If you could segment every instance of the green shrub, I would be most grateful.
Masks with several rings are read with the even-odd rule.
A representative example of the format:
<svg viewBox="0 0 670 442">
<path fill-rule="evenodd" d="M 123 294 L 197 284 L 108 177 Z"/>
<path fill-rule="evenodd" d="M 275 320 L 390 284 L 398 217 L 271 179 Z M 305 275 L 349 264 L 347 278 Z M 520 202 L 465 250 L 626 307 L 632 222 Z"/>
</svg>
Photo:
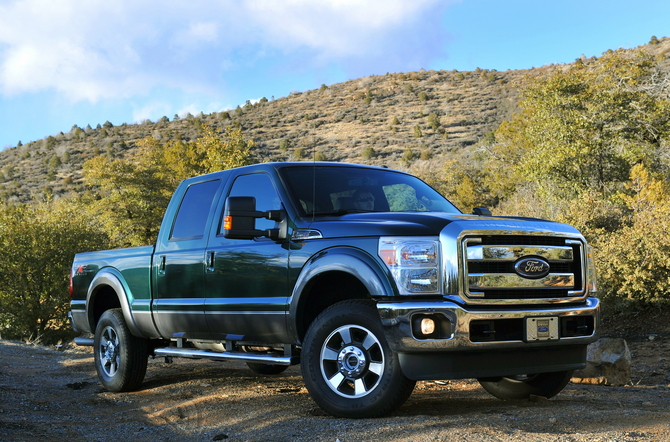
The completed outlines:
<svg viewBox="0 0 670 442">
<path fill-rule="evenodd" d="M 403 163 L 407 166 L 416 158 L 416 155 L 412 149 L 408 146 L 405 151 L 401 159 Z"/>
<path fill-rule="evenodd" d="M 296 148 L 293 152 L 293 157 L 295 160 L 299 160 L 304 158 L 305 156 L 305 152 L 304 148 Z"/>
<path fill-rule="evenodd" d="M 0 332 L 3 338 L 28 340 L 51 344 L 74 337 L 67 319 L 70 298 L 68 288 L 71 265 L 76 252 L 106 248 L 109 244 L 107 238 L 97 227 L 83 207 L 73 201 L 7 207 L 0 211 L 0 248 L 4 251 L 0 256 Z"/>
<path fill-rule="evenodd" d="M 631 211 L 630 222 L 614 232 L 603 232 L 594 242 L 597 246 L 596 255 L 599 267 L 601 297 L 614 311 L 626 309 L 631 306 L 642 307 L 660 304 L 670 304 L 670 216 L 670 191 L 665 183 L 652 177 L 642 165 L 637 165 L 632 169 L 629 187 L 633 194 L 624 198 L 627 209 Z"/>
<path fill-rule="evenodd" d="M 368 146 L 363 149 L 361 156 L 363 159 L 368 160 L 375 158 L 377 156 L 377 152 L 375 150 L 372 146 Z"/>
<path fill-rule="evenodd" d="M 440 126 L 441 125 L 439 116 L 435 113 L 431 113 L 428 117 L 428 124 L 433 130 L 437 130 Z"/>
</svg>

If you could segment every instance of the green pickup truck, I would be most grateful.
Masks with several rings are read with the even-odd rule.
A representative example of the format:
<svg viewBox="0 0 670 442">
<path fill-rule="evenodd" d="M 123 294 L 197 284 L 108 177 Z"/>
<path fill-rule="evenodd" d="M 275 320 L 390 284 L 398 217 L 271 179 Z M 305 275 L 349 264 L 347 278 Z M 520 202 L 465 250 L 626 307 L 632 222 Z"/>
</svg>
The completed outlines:
<svg viewBox="0 0 670 442">
<path fill-rule="evenodd" d="M 574 370 L 585 367 L 587 345 L 598 338 L 599 302 L 595 295 L 595 271 L 584 236 L 571 226 L 538 219 L 493 216 L 483 207 L 465 215 L 431 187 L 410 174 L 379 167 L 339 163 L 262 163 L 187 179 L 177 189 L 167 209 L 156 245 L 77 254 L 71 272 L 71 324 L 76 331 L 94 336 L 76 338 L 77 345 L 93 345 L 97 372 L 105 389 L 117 392 L 139 389 L 145 375 L 149 356 L 244 361 L 256 373 L 276 374 L 299 362 L 310 397 L 326 412 L 340 417 L 372 417 L 387 414 L 401 405 L 411 393 L 417 380 L 476 378 L 487 391 L 503 400 L 537 395 L 551 398 L 563 389 Z"/>
</svg>

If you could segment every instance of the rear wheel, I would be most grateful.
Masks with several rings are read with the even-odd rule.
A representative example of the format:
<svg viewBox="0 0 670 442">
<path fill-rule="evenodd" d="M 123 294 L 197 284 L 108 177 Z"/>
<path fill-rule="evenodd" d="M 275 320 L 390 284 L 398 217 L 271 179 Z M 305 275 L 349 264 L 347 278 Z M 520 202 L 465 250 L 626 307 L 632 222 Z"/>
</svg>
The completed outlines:
<svg viewBox="0 0 670 442">
<path fill-rule="evenodd" d="M 320 314 L 310 327 L 305 337 L 302 352 L 301 368 L 306 386 L 312 398 L 326 412 L 339 417 L 360 418 L 375 417 L 387 414 L 404 403 L 414 388 L 415 382 L 405 377 L 401 370 L 397 355 L 390 350 L 385 338 L 377 310 L 373 303 L 361 300 L 349 300 L 333 305 Z"/>
<path fill-rule="evenodd" d="M 132 335 L 125 322 L 121 309 L 111 309 L 103 313 L 97 325 L 94 340 L 94 356 L 96 369 L 101 382 L 108 391 L 116 392 L 133 391 L 140 387 L 145 375 L 148 361 L 148 348 L 146 340 Z"/>
<path fill-rule="evenodd" d="M 483 378 L 478 380 L 482 387 L 488 392 L 497 398 L 505 400 L 526 399 L 532 395 L 550 398 L 560 393 L 569 382 L 572 375 L 573 371 L 564 371 L 560 372 L 556 372 L 493 378 Z"/>
</svg>

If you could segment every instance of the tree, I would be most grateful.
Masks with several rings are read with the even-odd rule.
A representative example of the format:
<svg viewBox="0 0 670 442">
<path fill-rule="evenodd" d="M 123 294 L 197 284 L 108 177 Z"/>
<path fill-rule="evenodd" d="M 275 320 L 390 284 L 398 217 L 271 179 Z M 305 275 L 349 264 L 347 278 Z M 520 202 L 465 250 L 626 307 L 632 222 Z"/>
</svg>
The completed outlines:
<svg viewBox="0 0 670 442">
<path fill-rule="evenodd" d="M 70 269 L 75 253 L 104 248 L 109 245 L 107 238 L 95 225 L 94 221 L 79 204 L 72 200 L 28 205 L 11 206 L 0 209 L 0 248 L 4 251 L 0 257 L 0 327 L 4 338 L 25 339 L 50 344 L 73 336 L 67 320 L 67 311 L 69 307 L 68 288 Z"/>
<path fill-rule="evenodd" d="M 548 183 L 553 189 L 559 188 L 574 194 L 590 189 L 597 189 L 604 197 L 616 194 L 627 180 L 632 166 L 643 161 L 649 164 L 661 164 L 656 159 L 670 133 L 670 101 L 663 97 L 657 61 L 645 52 L 620 50 L 607 52 L 602 58 L 591 63 L 576 64 L 568 70 L 557 70 L 551 76 L 534 81 L 524 92 L 524 98 L 521 104 L 523 111 L 496 131 L 495 161 L 506 160 L 502 163 L 506 168 L 516 169 L 514 177 L 523 176 L 532 181 Z"/>
<path fill-rule="evenodd" d="M 596 242 L 601 284 L 601 291 L 605 300 L 618 311 L 632 306 L 638 308 L 645 305 L 658 304 L 670 304 L 670 216 L 670 187 L 668 183 L 652 175 L 644 165 L 640 164 L 633 167 L 628 188 L 633 193 L 624 197 L 624 201 L 630 212 L 629 220 L 622 228 L 609 235 L 600 235 Z"/>
<path fill-rule="evenodd" d="M 203 136 L 191 142 L 172 140 L 162 144 L 151 136 L 138 142 L 138 149 L 131 158 L 111 160 L 100 155 L 88 161 L 83 165 L 83 173 L 87 183 L 96 191 L 98 197 L 90 202 L 90 208 L 102 224 L 105 230 L 117 246 L 136 246 L 150 244 L 155 242 L 164 212 L 175 188 L 183 180 L 193 176 L 225 169 L 251 164 L 251 149 L 254 145 L 253 140 L 246 140 L 239 128 L 227 127 L 223 136 L 219 136 L 207 126 L 203 126 Z"/>
<path fill-rule="evenodd" d="M 203 164 L 208 172 L 227 169 L 252 164 L 251 150 L 255 145 L 254 140 L 249 140 L 245 139 L 241 128 L 229 126 L 225 128 L 223 137 L 217 136 L 210 127 L 204 127 L 204 136 L 196 140 L 195 144 L 198 151 L 204 155 Z"/>
</svg>

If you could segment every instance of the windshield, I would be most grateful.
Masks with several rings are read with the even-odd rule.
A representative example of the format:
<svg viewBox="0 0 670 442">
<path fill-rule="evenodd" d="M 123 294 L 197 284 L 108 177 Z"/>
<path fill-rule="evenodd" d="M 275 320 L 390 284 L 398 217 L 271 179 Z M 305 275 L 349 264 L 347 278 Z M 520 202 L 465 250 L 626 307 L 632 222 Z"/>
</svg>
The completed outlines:
<svg viewBox="0 0 670 442">
<path fill-rule="evenodd" d="M 350 167 L 316 165 L 312 167 L 300 166 L 282 168 L 280 172 L 297 207 L 303 211 L 302 216 L 339 215 L 355 212 L 436 212 L 461 213 L 456 207 L 424 182 L 413 176 L 391 170 Z"/>
</svg>

